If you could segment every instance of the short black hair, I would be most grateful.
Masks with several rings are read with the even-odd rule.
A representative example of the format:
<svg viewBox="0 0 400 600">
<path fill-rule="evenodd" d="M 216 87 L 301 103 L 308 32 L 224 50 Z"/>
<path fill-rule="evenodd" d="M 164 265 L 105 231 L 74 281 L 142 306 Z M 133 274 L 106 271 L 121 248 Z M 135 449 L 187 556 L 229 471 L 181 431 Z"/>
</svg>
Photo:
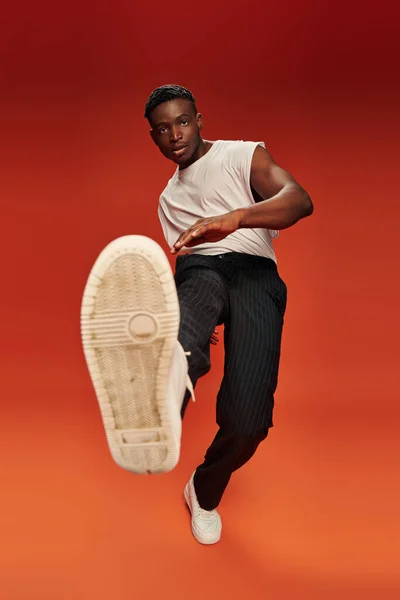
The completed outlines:
<svg viewBox="0 0 400 600">
<path fill-rule="evenodd" d="M 149 120 L 151 112 L 158 106 L 163 103 L 172 100 L 181 98 L 188 100 L 192 103 L 196 115 L 197 111 L 194 95 L 189 90 L 182 86 L 174 84 L 168 84 L 157 88 L 152 92 L 147 101 L 145 107 L 145 112 L 144 117 Z"/>
</svg>

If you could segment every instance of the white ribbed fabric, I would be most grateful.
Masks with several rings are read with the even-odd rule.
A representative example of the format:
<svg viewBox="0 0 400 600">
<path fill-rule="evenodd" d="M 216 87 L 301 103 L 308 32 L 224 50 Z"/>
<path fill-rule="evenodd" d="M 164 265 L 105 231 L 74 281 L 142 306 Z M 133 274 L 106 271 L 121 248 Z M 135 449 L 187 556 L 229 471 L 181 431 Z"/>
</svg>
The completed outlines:
<svg viewBox="0 0 400 600">
<path fill-rule="evenodd" d="M 177 169 L 160 196 L 159 207 L 159 217 L 167 243 L 171 247 L 182 233 L 199 219 L 224 214 L 230 211 L 252 205 L 254 201 L 250 185 L 251 162 L 255 149 L 258 145 L 265 147 L 263 142 L 216 140 L 206 154 L 184 170 Z M 263 229 L 240 229 L 219 242 L 202 244 L 193 248 L 184 248 L 183 252 L 193 252 L 200 254 L 216 255 L 234 251 L 270 258 L 277 262 L 272 242 L 279 232 Z"/>
</svg>

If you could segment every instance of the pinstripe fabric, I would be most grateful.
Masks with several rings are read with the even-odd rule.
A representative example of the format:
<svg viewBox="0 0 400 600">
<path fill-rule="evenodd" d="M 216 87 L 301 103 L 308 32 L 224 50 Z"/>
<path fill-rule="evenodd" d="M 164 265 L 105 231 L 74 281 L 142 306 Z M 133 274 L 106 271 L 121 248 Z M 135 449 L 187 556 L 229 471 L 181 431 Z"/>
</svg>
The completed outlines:
<svg viewBox="0 0 400 600">
<path fill-rule="evenodd" d="M 276 265 L 273 260 L 237 253 L 229 253 L 217 256 L 190 255 L 177 258 L 175 277 L 181 312 L 179 340 L 185 350 L 191 352 L 189 359 L 189 374 L 193 383 L 210 369 L 209 340 L 215 325 L 225 323 L 224 345 L 225 350 L 224 375 L 217 399 L 217 422 L 219 429 L 206 454 L 204 462 L 196 471 L 194 482 L 200 506 L 210 511 L 218 505 L 232 473 L 248 461 L 273 425 L 272 418 L 275 391 L 277 384 L 283 321 L 286 304 L 286 286 L 279 276 Z M 183 415 L 189 398 L 185 397 Z"/>
<path fill-rule="evenodd" d="M 210 370 L 210 337 L 216 325 L 224 322 L 225 318 L 226 308 L 229 304 L 228 290 L 225 278 L 214 266 L 217 261 L 198 255 L 178 257 L 176 265 L 176 273 L 175 278 L 180 307 L 180 328 L 178 338 L 185 351 L 190 351 L 191 355 L 188 358 L 190 379 L 195 387 L 198 378 Z M 190 393 L 186 394 L 182 408 L 182 419 L 190 397 Z"/>
</svg>

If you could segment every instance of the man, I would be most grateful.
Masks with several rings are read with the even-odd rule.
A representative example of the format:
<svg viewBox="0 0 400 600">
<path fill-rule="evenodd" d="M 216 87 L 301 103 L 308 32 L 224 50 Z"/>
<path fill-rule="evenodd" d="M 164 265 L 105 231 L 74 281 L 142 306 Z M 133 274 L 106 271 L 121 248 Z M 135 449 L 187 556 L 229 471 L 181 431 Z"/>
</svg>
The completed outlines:
<svg viewBox="0 0 400 600">
<path fill-rule="evenodd" d="M 177 257 L 175 281 L 166 255 L 155 242 L 142 236 L 128 236 L 117 239 L 103 250 L 93 268 L 85 290 L 82 306 L 82 331 L 84 351 L 99 403 L 111 452 L 119 466 L 138 473 L 170 471 L 179 462 L 181 421 L 197 380 L 210 369 L 210 345 L 216 325 L 224 324 L 225 363 L 223 380 L 217 397 L 217 422 L 219 429 L 205 456 L 204 463 L 197 468 L 183 491 L 192 516 L 192 533 L 200 543 L 213 544 L 220 539 L 222 524 L 216 509 L 233 472 L 249 460 L 272 426 L 274 395 L 277 384 L 282 329 L 286 303 L 286 286 L 279 276 L 272 241 L 278 231 L 289 227 L 313 212 L 312 203 L 307 193 L 288 173 L 275 164 L 262 143 L 235 141 L 206 141 L 201 135 L 203 121 L 191 92 L 181 86 L 167 85 L 152 91 L 144 111 L 151 128 L 151 137 L 164 156 L 178 166 L 160 198 L 159 217 L 171 254 L 183 253 Z"/>
</svg>

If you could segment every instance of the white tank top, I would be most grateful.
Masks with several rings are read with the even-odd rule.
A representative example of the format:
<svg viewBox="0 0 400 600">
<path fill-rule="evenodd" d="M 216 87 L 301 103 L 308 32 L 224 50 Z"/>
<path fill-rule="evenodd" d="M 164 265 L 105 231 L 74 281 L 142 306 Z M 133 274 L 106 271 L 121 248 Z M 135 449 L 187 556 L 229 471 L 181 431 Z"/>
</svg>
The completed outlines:
<svg viewBox="0 0 400 600">
<path fill-rule="evenodd" d="M 208 152 L 188 167 L 182 170 L 177 169 L 160 196 L 158 214 L 167 244 L 172 247 L 180 235 L 199 219 L 221 215 L 233 210 L 250 206 L 254 201 L 250 185 L 250 173 L 253 154 L 258 145 L 265 147 L 264 142 L 234 141 L 219 140 L 214 142 Z M 238 230 L 219 242 L 202 244 L 193 248 L 184 248 L 182 253 L 190 253 L 216 255 L 234 251 L 270 258 L 276 262 L 276 258 L 272 242 L 279 232 L 265 229 L 247 229 Z"/>
</svg>

